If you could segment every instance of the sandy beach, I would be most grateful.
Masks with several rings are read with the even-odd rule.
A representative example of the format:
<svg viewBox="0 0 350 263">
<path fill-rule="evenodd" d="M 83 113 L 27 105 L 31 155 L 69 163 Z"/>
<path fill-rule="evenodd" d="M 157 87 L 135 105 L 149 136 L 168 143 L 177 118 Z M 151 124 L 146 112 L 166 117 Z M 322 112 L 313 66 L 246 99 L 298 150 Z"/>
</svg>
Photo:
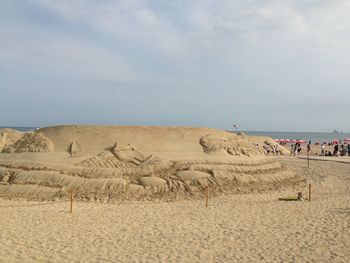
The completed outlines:
<svg viewBox="0 0 350 263">
<path fill-rule="evenodd" d="M 73 213 L 69 213 L 69 202 L 51 204 L 36 206 L 26 206 L 43 203 L 0 199 L 0 223 L 2 227 L 0 234 L 0 262 L 227 262 L 346 262 L 350 255 L 350 195 L 349 191 L 350 177 L 349 170 L 350 164 L 325 161 L 310 161 L 310 170 L 306 169 L 306 161 L 298 158 L 278 157 L 279 161 L 294 171 L 306 177 L 312 184 L 312 201 L 294 202 L 276 201 L 280 197 L 294 195 L 301 190 L 306 198 L 308 193 L 307 184 L 290 189 L 244 195 L 223 195 L 209 199 L 209 205 L 206 209 L 204 200 L 169 202 L 138 202 L 106 204 L 87 202 L 74 202 Z"/>
</svg>

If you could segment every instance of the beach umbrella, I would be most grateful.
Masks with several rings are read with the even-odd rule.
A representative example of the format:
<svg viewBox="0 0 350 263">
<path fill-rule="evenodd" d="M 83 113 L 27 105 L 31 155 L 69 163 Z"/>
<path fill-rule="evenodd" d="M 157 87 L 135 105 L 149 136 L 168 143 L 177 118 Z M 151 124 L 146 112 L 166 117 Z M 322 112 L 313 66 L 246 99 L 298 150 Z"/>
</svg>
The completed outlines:
<svg viewBox="0 0 350 263">
<path fill-rule="evenodd" d="M 343 140 L 349 142 L 350 140 L 350 138 L 347 138 Z"/>
<path fill-rule="evenodd" d="M 320 141 L 316 141 L 315 144 L 315 145 L 319 145 L 320 143 Z"/>
<path fill-rule="evenodd" d="M 338 144 L 340 142 L 336 139 L 335 139 L 331 142 L 334 144 Z"/>
<path fill-rule="evenodd" d="M 286 139 L 285 142 L 288 143 L 292 141 L 290 139 Z"/>
<path fill-rule="evenodd" d="M 326 141 L 324 141 L 323 144 L 328 144 L 328 142 Z"/>
<path fill-rule="evenodd" d="M 276 139 L 273 141 L 277 142 L 280 142 L 280 139 Z"/>
<path fill-rule="evenodd" d="M 303 144 L 307 142 L 304 140 L 297 140 L 297 142 Z"/>
<path fill-rule="evenodd" d="M 291 142 L 296 143 L 298 141 L 294 139 L 292 140 L 291 141 Z"/>
</svg>

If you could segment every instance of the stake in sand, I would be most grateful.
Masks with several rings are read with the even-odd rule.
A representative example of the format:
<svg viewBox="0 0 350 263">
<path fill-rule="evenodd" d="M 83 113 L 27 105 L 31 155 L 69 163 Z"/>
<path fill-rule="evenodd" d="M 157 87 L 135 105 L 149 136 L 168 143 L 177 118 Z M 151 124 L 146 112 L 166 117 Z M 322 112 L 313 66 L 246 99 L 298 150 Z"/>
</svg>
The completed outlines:
<svg viewBox="0 0 350 263">
<path fill-rule="evenodd" d="M 206 191 L 205 195 L 206 201 L 206 207 L 208 207 L 209 192 L 209 187 L 210 186 L 206 187 Z"/>
<path fill-rule="evenodd" d="M 308 199 L 310 203 L 311 200 L 311 183 L 309 183 L 309 198 Z"/>
<path fill-rule="evenodd" d="M 73 192 L 74 191 L 70 192 L 70 212 L 72 215 L 73 207 Z"/>
</svg>

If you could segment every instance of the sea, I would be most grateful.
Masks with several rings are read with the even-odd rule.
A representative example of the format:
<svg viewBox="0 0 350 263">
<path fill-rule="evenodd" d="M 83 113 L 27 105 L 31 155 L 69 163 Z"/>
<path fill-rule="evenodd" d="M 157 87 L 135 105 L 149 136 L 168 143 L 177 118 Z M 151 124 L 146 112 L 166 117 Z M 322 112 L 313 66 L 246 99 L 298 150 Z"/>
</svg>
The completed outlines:
<svg viewBox="0 0 350 263">
<path fill-rule="evenodd" d="M 304 140 L 308 142 L 310 141 L 313 142 L 319 141 L 320 142 L 330 142 L 334 140 L 340 140 L 342 141 L 347 138 L 350 138 L 350 133 L 340 132 L 290 132 L 270 131 L 244 131 L 247 135 L 260 136 L 267 136 L 276 139 Z M 0 128 L 9 128 L 14 129 L 20 131 L 34 131 L 41 127 L 0 127 Z"/>
<path fill-rule="evenodd" d="M 39 128 L 41 127 L 18 127 L 4 126 L 0 126 L 0 129 L 7 128 L 13 129 L 16 130 L 23 132 L 34 131 Z"/>
<path fill-rule="evenodd" d="M 248 135 L 261 136 L 266 136 L 270 137 L 274 139 L 281 139 L 300 140 L 304 140 L 307 142 L 311 141 L 311 143 L 318 141 L 322 143 L 325 142 L 330 142 L 334 140 L 338 140 L 344 141 L 344 139 L 350 138 L 350 133 L 338 132 L 290 132 L 268 131 L 246 131 L 244 132 Z"/>
</svg>

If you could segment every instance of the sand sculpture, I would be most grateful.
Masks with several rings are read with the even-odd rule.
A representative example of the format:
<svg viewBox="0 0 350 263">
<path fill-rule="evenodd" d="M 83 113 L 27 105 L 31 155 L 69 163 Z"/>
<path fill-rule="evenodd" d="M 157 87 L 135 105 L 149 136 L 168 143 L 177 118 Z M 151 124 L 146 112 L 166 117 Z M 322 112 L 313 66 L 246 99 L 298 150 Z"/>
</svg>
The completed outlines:
<svg viewBox="0 0 350 263">
<path fill-rule="evenodd" d="M 33 133 L 27 133 L 25 134 L 19 139 L 14 143 L 9 145 L 5 145 L 3 149 L 3 152 L 11 153 L 32 152 L 51 152 L 53 149 L 53 143 L 47 138 L 42 134 L 39 132 L 35 132 Z"/>
<path fill-rule="evenodd" d="M 143 154 L 135 149 L 136 148 L 128 144 L 126 147 L 120 148 L 117 147 L 117 143 L 115 142 L 113 147 L 112 150 L 113 155 L 119 160 L 125 163 L 130 163 L 136 165 L 136 166 L 145 165 L 151 161 L 153 157 L 154 156 L 150 155 L 147 157 Z"/>
<path fill-rule="evenodd" d="M 69 151 L 70 151 L 70 155 L 73 157 L 76 157 L 80 155 L 81 149 L 81 144 L 80 146 L 79 142 L 75 141 L 73 141 L 70 146 Z"/>
<path fill-rule="evenodd" d="M 32 133 L 22 134 L 18 140 L 5 143 L 0 158 L 0 193 L 33 199 L 46 199 L 65 198 L 67 193 L 73 191 L 81 200 L 132 200 L 155 199 L 170 200 L 202 196 L 204 189 L 210 185 L 212 193 L 261 190 L 297 182 L 301 179 L 272 158 L 267 157 L 246 137 L 215 129 L 182 127 L 141 127 L 111 126 L 55 126 L 40 129 Z"/>
<path fill-rule="evenodd" d="M 9 146 L 13 144 L 20 139 L 23 135 L 24 134 L 20 132 L 12 129 L 0 129 L 0 152 L 2 152 L 4 147 L 7 146 Z"/>
</svg>

